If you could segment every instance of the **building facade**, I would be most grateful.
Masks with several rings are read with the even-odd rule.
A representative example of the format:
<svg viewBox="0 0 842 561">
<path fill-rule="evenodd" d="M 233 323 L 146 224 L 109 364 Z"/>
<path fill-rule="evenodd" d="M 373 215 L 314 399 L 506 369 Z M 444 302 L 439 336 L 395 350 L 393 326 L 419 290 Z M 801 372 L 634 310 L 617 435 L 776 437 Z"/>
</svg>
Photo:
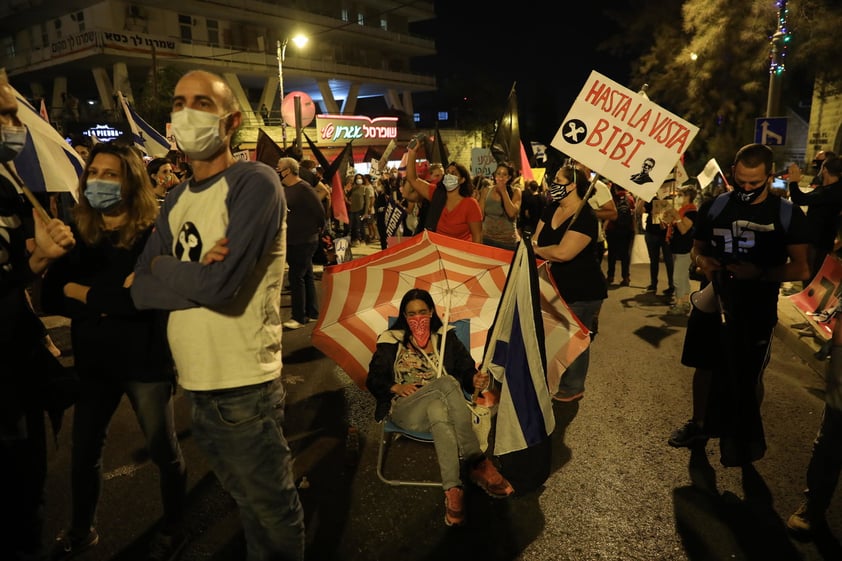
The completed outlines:
<svg viewBox="0 0 842 561">
<path fill-rule="evenodd" d="M 313 104 L 316 113 L 354 115 L 367 110 L 373 116 L 388 114 L 411 120 L 414 112 L 412 94 L 436 90 L 435 77 L 412 72 L 412 58 L 436 54 L 434 41 L 410 34 L 410 24 L 435 18 L 431 0 L 408 3 L 383 0 L 181 0 L 176 3 L 157 0 L 10 0 L 0 3 L 0 67 L 5 67 L 13 86 L 33 101 L 44 99 L 52 121 L 65 129 L 75 122 L 89 123 L 123 118 L 116 92 L 133 102 L 136 96 L 156 94 L 158 70 L 164 66 L 181 72 L 200 68 L 221 74 L 231 86 L 243 110 L 246 129 L 281 123 L 281 99 L 292 94 Z M 310 38 L 305 49 L 294 48 L 292 38 L 300 34 Z"/>
</svg>

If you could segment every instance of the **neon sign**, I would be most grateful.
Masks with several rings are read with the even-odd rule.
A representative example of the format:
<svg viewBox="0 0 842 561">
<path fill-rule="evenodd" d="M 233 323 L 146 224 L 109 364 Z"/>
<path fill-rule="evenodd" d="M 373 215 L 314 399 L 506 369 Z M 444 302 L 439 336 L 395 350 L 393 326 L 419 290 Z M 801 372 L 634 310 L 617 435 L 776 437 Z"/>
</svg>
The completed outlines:
<svg viewBox="0 0 842 561">
<path fill-rule="evenodd" d="M 387 143 L 390 139 L 397 139 L 397 125 L 398 117 L 377 117 L 373 119 L 366 116 L 327 115 L 316 115 L 316 128 L 318 132 L 318 138 L 324 145 L 337 144 L 344 144 L 350 141 L 354 141 L 356 145 L 365 145 Z"/>
<path fill-rule="evenodd" d="M 101 141 L 108 142 L 122 135 L 122 131 L 106 124 L 98 124 L 84 131 L 87 136 L 94 137 Z"/>
</svg>

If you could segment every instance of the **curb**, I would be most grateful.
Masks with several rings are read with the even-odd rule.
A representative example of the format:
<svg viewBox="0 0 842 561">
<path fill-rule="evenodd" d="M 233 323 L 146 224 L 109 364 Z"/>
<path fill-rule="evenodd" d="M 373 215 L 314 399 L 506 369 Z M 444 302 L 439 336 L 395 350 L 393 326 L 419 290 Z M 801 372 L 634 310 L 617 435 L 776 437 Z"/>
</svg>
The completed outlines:
<svg viewBox="0 0 842 561">
<path fill-rule="evenodd" d="M 827 361 L 818 359 L 816 355 L 824 341 L 810 325 L 806 318 L 786 296 L 780 295 L 778 302 L 778 322 L 775 327 L 774 334 L 779 338 L 800 358 L 805 362 L 823 379 L 827 365 Z"/>
</svg>

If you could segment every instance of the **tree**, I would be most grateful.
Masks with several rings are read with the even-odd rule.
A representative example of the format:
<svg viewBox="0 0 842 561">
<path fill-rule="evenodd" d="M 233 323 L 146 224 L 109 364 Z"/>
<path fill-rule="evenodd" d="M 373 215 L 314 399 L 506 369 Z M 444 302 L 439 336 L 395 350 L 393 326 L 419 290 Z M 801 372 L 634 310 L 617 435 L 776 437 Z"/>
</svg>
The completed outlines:
<svg viewBox="0 0 842 561">
<path fill-rule="evenodd" d="M 753 0 L 746 2 L 730 2 L 726 0 L 685 0 L 682 5 L 666 0 L 630 0 L 630 9 L 621 13 L 607 12 L 608 17 L 624 20 L 627 32 L 609 39 L 604 46 L 616 53 L 632 53 L 631 85 L 636 88 L 648 83 L 647 95 L 654 101 L 700 127 L 700 132 L 690 147 L 685 163 L 689 171 L 698 170 L 710 156 L 729 163 L 735 150 L 752 139 L 755 119 L 765 114 L 769 83 L 770 39 L 777 29 L 777 3 L 771 0 Z M 822 91 L 830 95 L 839 92 L 842 84 L 842 67 L 833 61 L 837 48 L 835 34 L 842 24 L 842 13 L 832 7 L 832 0 L 795 0 L 787 2 L 787 30 L 792 39 L 786 45 L 782 106 L 795 108 L 809 105 L 816 77 L 824 84 Z"/>
</svg>

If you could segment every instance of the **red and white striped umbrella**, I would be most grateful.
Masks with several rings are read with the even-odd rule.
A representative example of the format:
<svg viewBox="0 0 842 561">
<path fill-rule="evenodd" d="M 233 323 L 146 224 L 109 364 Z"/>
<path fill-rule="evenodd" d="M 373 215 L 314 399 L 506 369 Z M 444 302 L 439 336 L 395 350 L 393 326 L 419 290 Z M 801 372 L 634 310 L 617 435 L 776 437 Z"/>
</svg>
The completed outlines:
<svg viewBox="0 0 842 561">
<path fill-rule="evenodd" d="M 421 288 L 430 292 L 443 322 L 470 319 L 470 352 L 478 364 L 482 360 L 488 329 L 492 325 L 513 256 L 513 252 L 425 231 L 392 247 L 369 256 L 326 268 L 322 279 L 323 295 L 319 319 L 312 333 L 313 345 L 336 362 L 361 388 L 365 387 L 368 368 L 379 334 L 387 329 L 390 318 L 397 317 L 401 298 L 410 288 Z M 540 291 L 547 349 L 548 375 L 555 379 L 589 344 L 588 331 L 568 308 L 551 282 L 542 277 Z"/>
</svg>

